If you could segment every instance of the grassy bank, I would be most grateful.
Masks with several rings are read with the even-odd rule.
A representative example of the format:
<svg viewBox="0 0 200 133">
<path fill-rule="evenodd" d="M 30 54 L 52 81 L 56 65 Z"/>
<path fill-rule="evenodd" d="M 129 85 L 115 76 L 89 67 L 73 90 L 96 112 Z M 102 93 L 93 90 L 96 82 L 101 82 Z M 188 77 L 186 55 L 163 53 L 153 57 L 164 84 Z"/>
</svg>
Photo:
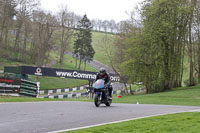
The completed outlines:
<svg viewBox="0 0 200 133">
<path fill-rule="evenodd" d="M 113 124 L 109 124 L 104 126 L 100 126 L 86 129 L 80 130 L 70 131 L 66 133 L 198 133 L 200 129 L 200 114 L 199 112 L 197 113 L 182 113 L 169 115 L 159 116 L 154 117 L 135 120 L 119 123 Z"/>
<path fill-rule="evenodd" d="M 0 96 L 0 103 L 11 102 L 36 102 L 51 101 L 85 101 L 89 102 L 87 101 L 92 101 L 91 99 L 85 98 L 80 98 L 66 99 L 56 99 L 42 98 L 38 98 L 24 97 L 18 97 L 4 96 Z"/>
<path fill-rule="evenodd" d="M 93 46 L 96 53 L 95 54 L 94 59 L 104 64 L 109 66 L 110 64 L 109 58 L 108 57 L 106 53 L 106 50 L 113 52 L 114 50 L 114 46 L 115 48 L 114 43 L 115 35 L 111 34 L 100 33 L 98 32 L 93 32 L 92 35 L 92 40 L 93 38 L 92 45 Z"/>
<path fill-rule="evenodd" d="M 146 95 L 147 94 L 139 95 L 129 96 L 125 96 L 120 99 L 113 99 L 114 102 L 119 103 L 127 103 L 134 104 L 138 102 L 141 104 L 156 104 L 173 105 L 187 105 L 200 106 L 200 85 L 196 85 L 198 86 L 190 87 L 185 87 L 173 89 L 172 91 L 159 93 L 150 94 Z"/>
</svg>

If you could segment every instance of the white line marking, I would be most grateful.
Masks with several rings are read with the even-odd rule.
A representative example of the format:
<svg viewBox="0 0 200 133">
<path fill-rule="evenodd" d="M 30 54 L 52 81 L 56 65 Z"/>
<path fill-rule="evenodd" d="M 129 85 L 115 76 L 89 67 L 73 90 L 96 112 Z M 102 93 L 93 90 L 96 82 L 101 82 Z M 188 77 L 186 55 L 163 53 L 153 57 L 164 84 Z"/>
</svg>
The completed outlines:
<svg viewBox="0 0 200 133">
<path fill-rule="evenodd" d="M 192 110 L 188 112 L 200 112 L 200 109 L 195 109 L 197 110 Z"/>
<path fill-rule="evenodd" d="M 128 121 L 140 119 L 152 117 L 166 115 L 180 113 L 189 112 L 193 112 L 197 110 L 190 110 L 188 111 L 181 111 L 168 113 L 164 113 L 155 115 L 151 115 L 147 116 L 134 118 L 130 119 L 121 120 L 117 121 L 104 123 L 93 125 L 82 127 L 68 129 L 55 131 L 49 132 L 46 133 L 57 133 L 70 131 L 83 129 L 90 128 L 94 127 L 101 126 L 109 124 L 113 124 L 123 122 L 127 122 Z M 200 110 L 200 109 L 196 109 L 199 110 Z"/>
</svg>

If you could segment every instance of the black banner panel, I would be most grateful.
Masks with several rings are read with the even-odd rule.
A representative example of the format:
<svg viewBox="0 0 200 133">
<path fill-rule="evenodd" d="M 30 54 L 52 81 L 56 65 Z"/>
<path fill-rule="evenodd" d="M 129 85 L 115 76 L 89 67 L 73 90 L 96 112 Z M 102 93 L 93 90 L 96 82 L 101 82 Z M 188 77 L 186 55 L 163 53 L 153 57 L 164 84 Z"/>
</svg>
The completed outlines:
<svg viewBox="0 0 200 133">
<path fill-rule="evenodd" d="M 74 70 L 60 69 L 52 68 L 38 67 L 22 66 L 21 66 L 20 70 L 18 67 L 17 69 L 21 71 L 18 73 L 25 74 L 40 76 L 49 76 L 53 77 L 68 78 L 76 79 L 91 80 L 95 80 L 96 78 L 97 72 L 83 71 Z M 120 80 L 120 79 L 117 75 L 113 74 L 110 74 L 110 77 L 113 82 L 119 82 Z M 11 70 L 11 69 L 7 67 L 4 71 L 6 72 L 10 72 L 5 70 Z"/>
</svg>

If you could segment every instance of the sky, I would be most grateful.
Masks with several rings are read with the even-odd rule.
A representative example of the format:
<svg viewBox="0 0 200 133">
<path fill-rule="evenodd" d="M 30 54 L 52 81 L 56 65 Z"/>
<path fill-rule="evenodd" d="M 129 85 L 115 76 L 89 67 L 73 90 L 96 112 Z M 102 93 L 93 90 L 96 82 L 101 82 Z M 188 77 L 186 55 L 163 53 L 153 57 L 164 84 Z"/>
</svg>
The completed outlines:
<svg viewBox="0 0 200 133">
<path fill-rule="evenodd" d="M 62 5 L 65 6 L 66 4 L 70 11 L 75 12 L 75 14 L 83 16 L 85 14 L 87 14 L 87 17 L 90 19 L 94 19 L 109 20 L 113 19 L 117 22 L 130 18 L 128 14 L 125 12 L 133 11 L 136 6 L 136 5 L 140 5 L 138 4 L 144 0 L 40 0 L 41 4 L 41 7 L 45 10 L 55 13 L 58 11 L 60 6 Z"/>
</svg>

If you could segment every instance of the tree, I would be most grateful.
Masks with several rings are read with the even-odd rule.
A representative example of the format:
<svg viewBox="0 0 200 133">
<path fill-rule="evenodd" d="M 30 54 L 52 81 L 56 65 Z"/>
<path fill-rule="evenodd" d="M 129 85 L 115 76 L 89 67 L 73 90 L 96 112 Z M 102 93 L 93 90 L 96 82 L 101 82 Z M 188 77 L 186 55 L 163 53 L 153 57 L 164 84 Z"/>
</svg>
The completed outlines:
<svg viewBox="0 0 200 133">
<path fill-rule="evenodd" d="M 116 23 L 115 20 L 110 20 L 109 23 L 109 27 L 111 32 L 113 33 L 114 32 Z"/>
<path fill-rule="evenodd" d="M 143 81 L 147 89 L 147 93 L 150 92 L 165 91 L 175 87 L 181 86 L 182 77 L 183 73 L 182 69 L 183 67 L 183 60 L 187 30 L 188 23 L 191 13 L 191 8 L 190 3 L 186 0 L 156 0 L 152 1 L 146 0 L 142 8 L 142 22 L 143 26 L 139 28 L 129 28 L 125 31 L 128 35 L 125 39 L 126 49 L 124 59 L 122 66 L 124 72 L 129 78 L 131 82 L 139 81 Z"/>
<path fill-rule="evenodd" d="M 191 13 L 190 3 L 186 0 L 178 1 L 180 0 L 170 1 L 165 0 L 163 1 L 157 1 L 157 0 L 152 2 L 152 6 L 146 7 L 145 6 L 144 13 L 145 17 L 144 22 L 144 24 L 149 34 L 150 39 L 149 41 L 158 48 L 160 52 L 161 62 L 160 75 L 161 75 L 160 79 L 162 79 L 158 85 L 160 89 L 159 90 L 163 91 L 171 89 L 171 88 L 181 86 L 182 76 L 182 72 L 184 71 L 180 71 L 183 66 L 183 58 L 185 46 L 185 36 L 187 32 L 187 26 L 189 22 L 188 21 L 190 17 Z M 150 33 L 151 35 L 153 37 L 150 37 Z"/>
<path fill-rule="evenodd" d="M 58 19 L 60 24 L 61 30 L 61 35 L 59 35 L 60 41 L 60 47 L 61 45 L 60 52 L 60 61 L 59 59 L 60 67 L 61 65 L 62 67 L 65 51 L 66 53 L 67 47 L 69 47 L 70 41 L 74 33 L 74 28 L 73 30 L 74 22 L 74 17 L 73 13 L 69 12 L 67 6 L 63 7 L 61 7 L 59 12 L 58 15 Z"/>
<path fill-rule="evenodd" d="M 97 32 L 98 29 L 97 20 L 92 20 L 91 23 L 94 31 L 95 29 Z"/>
<path fill-rule="evenodd" d="M 37 66 L 41 66 L 44 65 L 48 62 L 48 58 L 49 54 L 55 43 L 55 42 L 53 39 L 53 34 L 55 30 L 55 27 L 51 26 L 54 25 L 57 23 L 56 19 L 57 18 L 49 13 L 45 13 L 44 11 L 35 11 L 33 15 L 33 21 L 35 24 L 33 28 L 33 34 L 31 48 L 31 59 Z M 46 63 L 45 62 L 46 59 Z"/>
<path fill-rule="evenodd" d="M 13 18 L 16 14 L 16 9 L 15 9 L 17 5 L 16 2 L 16 0 L 0 0 L 0 47 L 4 48 L 8 48 L 8 37 L 9 29 L 11 29 L 13 24 Z"/>
<path fill-rule="evenodd" d="M 97 20 L 97 24 L 96 22 L 98 29 L 99 33 L 102 29 L 102 20 L 98 19 Z"/>
<path fill-rule="evenodd" d="M 193 40 L 195 41 L 195 45 L 196 43 L 194 50 L 195 48 L 196 55 L 196 57 L 197 55 L 196 60 L 193 61 L 197 62 L 195 66 L 195 69 L 198 74 L 198 81 L 200 84 L 200 27 L 199 29 L 200 25 L 200 1 L 197 1 L 197 4 L 196 2 L 194 12 L 193 16 L 194 14 L 193 23 L 193 28 L 195 32 L 193 35 L 194 35 Z"/>
<path fill-rule="evenodd" d="M 102 23 L 102 26 L 104 30 L 104 32 L 108 32 L 109 21 L 108 20 L 104 20 Z"/>
<path fill-rule="evenodd" d="M 74 52 L 73 52 L 75 55 L 79 55 L 79 60 L 80 60 L 78 69 L 82 68 L 81 67 L 81 66 L 83 60 L 86 66 L 86 62 L 92 60 L 94 56 L 95 52 L 91 44 L 92 42 L 92 34 L 91 32 L 92 28 L 90 20 L 88 19 L 86 15 L 84 15 L 80 22 L 79 21 L 78 28 L 77 39 L 75 40 L 74 47 Z"/>
<path fill-rule="evenodd" d="M 30 21 L 32 15 L 32 11 L 37 8 L 38 2 L 38 0 L 17 0 L 17 4 L 16 25 L 16 32 L 14 46 L 14 51 L 18 53 L 18 60 L 20 60 L 20 56 L 19 55 L 22 54 L 21 57 L 22 59 L 24 56 L 23 54 L 26 50 L 27 45 L 26 42 L 27 42 L 26 40 L 28 37 L 28 26 L 27 26 Z M 22 42 L 22 36 L 24 37 L 23 46 L 23 50 L 21 46 Z M 23 34 L 23 30 L 24 31 L 24 35 L 21 34 Z"/>
</svg>

